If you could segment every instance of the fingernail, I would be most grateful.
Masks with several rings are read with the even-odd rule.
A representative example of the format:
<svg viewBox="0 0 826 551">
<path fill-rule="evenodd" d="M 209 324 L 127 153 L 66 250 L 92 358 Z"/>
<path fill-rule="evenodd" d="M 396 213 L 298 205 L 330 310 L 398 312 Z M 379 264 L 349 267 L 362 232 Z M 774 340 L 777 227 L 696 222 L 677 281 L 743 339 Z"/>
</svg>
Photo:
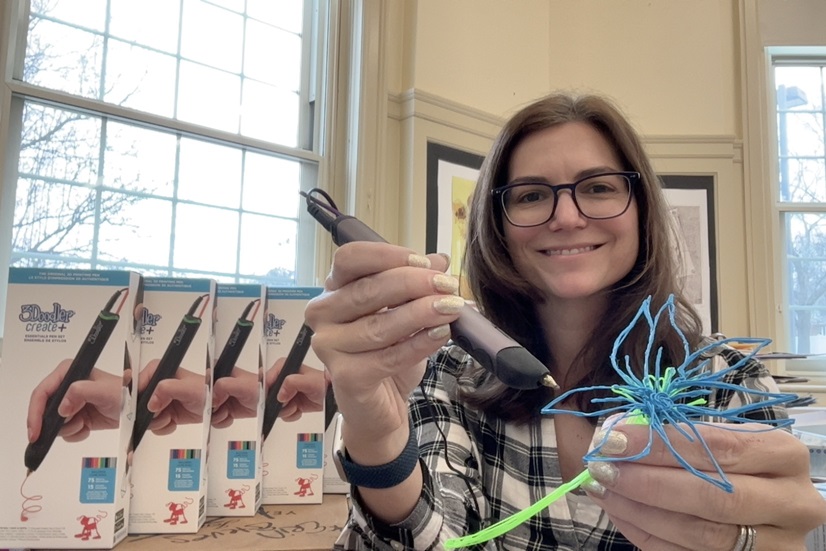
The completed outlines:
<svg viewBox="0 0 826 551">
<path fill-rule="evenodd" d="M 592 461 L 588 463 L 588 471 L 595 480 L 606 486 L 610 486 L 614 484 L 619 474 L 617 467 L 610 462 L 600 461 Z"/>
<path fill-rule="evenodd" d="M 447 296 L 435 300 L 433 304 L 435 310 L 442 314 L 454 314 L 460 312 L 464 306 L 465 302 L 463 298 L 455 295 Z"/>
<path fill-rule="evenodd" d="M 458 292 L 459 286 L 459 282 L 455 277 L 444 274 L 436 274 L 433 278 L 433 282 L 436 289 L 440 292 L 454 294 Z"/>
<path fill-rule="evenodd" d="M 444 324 L 446 325 L 442 325 L 430 328 L 427 333 L 430 338 L 436 340 L 441 340 L 449 336 L 451 332 L 449 324 Z"/>
<path fill-rule="evenodd" d="M 28 439 L 30 443 L 32 441 L 33 433 L 33 429 L 29 427 L 27 429 Z"/>
<path fill-rule="evenodd" d="M 627 437 L 621 432 L 613 430 L 602 430 L 596 434 L 593 440 L 594 447 L 601 446 L 598 453 L 605 455 L 618 455 L 624 453 L 627 447 Z"/>
<path fill-rule="evenodd" d="M 583 483 L 581 487 L 587 492 L 592 495 L 596 497 L 600 498 L 604 497 L 606 490 L 604 486 L 594 479 L 590 479 Z"/>
<path fill-rule="evenodd" d="M 425 268 L 430 268 L 431 264 L 430 260 L 425 256 L 420 255 L 416 254 L 410 254 L 408 258 L 408 264 L 409 266 Z"/>
<path fill-rule="evenodd" d="M 449 254 L 445 253 L 437 253 L 441 256 L 446 260 L 446 264 L 449 268 L 451 261 L 451 257 Z"/>
</svg>

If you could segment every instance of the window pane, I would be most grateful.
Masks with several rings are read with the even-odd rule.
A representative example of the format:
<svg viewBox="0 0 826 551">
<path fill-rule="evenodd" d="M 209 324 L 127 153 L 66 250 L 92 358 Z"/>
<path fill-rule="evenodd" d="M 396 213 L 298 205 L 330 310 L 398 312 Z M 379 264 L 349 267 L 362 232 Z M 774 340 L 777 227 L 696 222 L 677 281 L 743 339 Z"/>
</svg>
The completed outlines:
<svg viewBox="0 0 826 551">
<path fill-rule="evenodd" d="M 110 31 L 113 36 L 166 52 L 173 54 L 177 52 L 181 8 L 179 0 L 141 0 L 137 2 L 133 0 L 111 0 Z"/>
<path fill-rule="evenodd" d="M 171 229 L 172 203 L 168 201 L 141 197 L 119 193 L 103 192 L 101 196 L 102 206 L 111 210 L 101 222 L 98 239 L 99 257 L 101 261 L 117 261 L 159 266 L 168 266 Z"/>
<path fill-rule="evenodd" d="M 782 189 L 782 195 L 787 201 L 802 202 L 826 202 L 826 166 L 823 159 L 790 159 L 780 158 L 781 181 L 781 189 L 788 180 L 788 189 Z"/>
<path fill-rule="evenodd" d="M 242 240 L 240 272 L 247 275 L 278 277 L 295 271 L 295 245 L 297 233 L 297 223 L 293 220 L 288 220 L 251 214 L 242 215 Z"/>
<path fill-rule="evenodd" d="M 81 26 L 96 31 L 103 31 L 105 24 L 107 0 L 35 0 L 30 3 L 32 16 L 46 15 L 51 18 L 57 19 L 77 26 Z"/>
<path fill-rule="evenodd" d="M 786 216 L 786 243 L 789 288 L 788 290 L 793 352 L 802 353 L 819 353 L 826 352 L 826 215 L 793 213 Z"/>
<path fill-rule="evenodd" d="M 298 134 L 299 98 L 297 93 L 285 91 L 246 79 L 244 87 L 243 104 L 242 134 L 291 147 L 297 147 Z"/>
<path fill-rule="evenodd" d="M 175 89 L 173 84 L 176 80 L 177 63 L 174 57 L 116 40 L 109 40 L 106 68 L 106 91 L 103 98 L 106 102 L 171 118 L 174 114 L 175 100 Z"/>
<path fill-rule="evenodd" d="M 122 123 L 110 121 L 107 125 L 107 145 L 104 156 L 104 186 L 169 197 L 173 196 L 174 188 L 177 140 L 173 134 L 144 128 Z"/>
<path fill-rule="evenodd" d="M 180 68 L 180 83 L 177 109 L 178 119 L 225 131 L 238 134 L 239 120 L 240 86 L 240 77 L 221 71 L 189 62 L 183 61 Z"/>
<path fill-rule="evenodd" d="M 238 242 L 238 213 L 223 209 L 184 204 L 179 204 L 175 213 L 174 265 L 183 268 L 228 273 L 235 273 Z"/>
<path fill-rule="evenodd" d="M 246 45 L 244 59 L 244 68 L 245 76 L 262 81 L 268 84 L 276 85 L 286 91 L 298 91 L 300 86 L 301 68 L 301 36 L 284 31 L 276 27 L 254 21 L 250 21 L 247 26 Z"/>
<path fill-rule="evenodd" d="M 181 53 L 183 57 L 217 68 L 235 73 L 241 73 L 244 18 L 239 14 L 200 0 L 184 0 L 183 25 L 181 40 Z"/>
<path fill-rule="evenodd" d="M 822 67 L 814 66 L 780 66 L 775 68 L 775 84 L 778 89 L 778 105 L 781 109 L 800 110 L 819 110 L 823 108 L 823 90 L 824 80 Z"/>
<path fill-rule="evenodd" d="M 104 40 L 98 35 L 57 23 L 33 17 L 30 23 L 26 56 L 24 65 L 23 80 L 31 84 L 88 98 L 98 98 L 100 87 L 100 77 L 103 58 L 102 45 Z"/>
<path fill-rule="evenodd" d="M 301 32 L 303 24 L 303 2 L 296 0 L 284 0 L 280 1 L 262 0 L 247 0 L 247 9 L 250 16 L 262 21 L 279 27 L 290 32 L 297 34 Z"/>
<path fill-rule="evenodd" d="M 297 218 L 299 214 L 300 194 L 300 170 L 301 166 L 299 162 L 252 153 L 248 153 L 245 160 L 244 173 L 243 199 L 242 206 L 245 210 L 285 217 Z"/>
<path fill-rule="evenodd" d="M 94 240 L 94 230 L 97 212 L 96 197 L 95 191 L 86 187 L 21 178 L 17 181 L 12 247 L 13 252 L 29 252 L 50 255 L 63 255 L 90 259 Z"/>
<path fill-rule="evenodd" d="M 41 104 L 28 102 L 24 105 L 20 156 L 17 168 L 21 174 L 34 175 L 71 182 L 91 184 L 97 182 L 100 133 L 100 119 L 73 111 L 45 106 Z"/>
<path fill-rule="evenodd" d="M 240 204 L 241 170 L 241 150 L 197 140 L 183 138 L 180 145 L 180 169 L 178 198 L 215 205 L 238 208 Z"/>
</svg>

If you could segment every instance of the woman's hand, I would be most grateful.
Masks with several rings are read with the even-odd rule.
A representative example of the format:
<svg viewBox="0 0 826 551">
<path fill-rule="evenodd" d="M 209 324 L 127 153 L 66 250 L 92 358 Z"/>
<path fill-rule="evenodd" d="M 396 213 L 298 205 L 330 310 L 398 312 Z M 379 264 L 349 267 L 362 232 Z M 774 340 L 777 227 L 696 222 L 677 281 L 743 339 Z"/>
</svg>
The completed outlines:
<svg viewBox="0 0 826 551">
<path fill-rule="evenodd" d="M 207 381 L 206 376 L 178 367 L 174 377 L 161 380 L 157 385 L 147 404 L 147 408 L 154 416 L 148 427 L 152 432 L 158 435 L 164 435 L 172 433 L 178 425 L 203 422 L 207 391 L 206 387 Z M 138 378 L 138 389 L 139 395 L 147 386 L 152 376 L 160 363 L 160 359 L 153 359 L 141 371 Z"/>
<path fill-rule="evenodd" d="M 617 528 L 633 543 L 645 551 L 685 551 L 702 549 L 708 551 L 730 551 L 735 548 L 741 524 L 756 529 L 756 551 L 804 550 L 806 534 L 826 521 L 826 502 L 815 489 L 809 478 L 809 454 L 807 448 L 786 431 L 766 429 L 765 425 L 743 424 L 734 429 L 697 425 L 712 454 L 733 485 L 734 493 L 728 493 L 691 473 L 679 464 L 673 454 L 658 436 L 654 436 L 649 454 L 635 462 L 590 462 L 589 471 L 605 489 L 604 495 L 590 493 L 607 513 Z M 608 448 L 618 452 L 611 456 L 630 456 L 641 452 L 648 443 L 649 427 L 621 423 L 614 427 Z M 711 476 L 719 478 L 706 452 L 698 441 L 690 442 L 673 427 L 666 427 L 673 446 L 688 463 Z M 594 437 L 598 443 L 605 434 Z"/>
<path fill-rule="evenodd" d="M 345 419 L 344 437 L 349 451 L 355 443 L 372 444 L 376 450 L 395 432 L 402 448 L 407 439 L 408 397 L 423 376 L 426 358 L 447 342 L 450 333 L 448 324 L 456 320 L 464 302 L 456 295 L 458 284 L 456 279 L 443 273 L 450 261 L 444 256 L 435 254 L 422 257 L 405 248 L 384 243 L 358 242 L 344 245 L 336 251 L 331 272 L 325 283 L 325 292 L 311 301 L 305 311 L 305 319 L 314 332 L 312 347 L 329 372 L 337 403 Z"/>
<path fill-rule="evenodd" d="M 224 428 L 232 425 L 234 420 L 255 417 L 258 411 L 261 392 L 261 383 L 259 374 L 247 371 L 235 365 L 229 376 L 219 378 L 213 383 L 211 425 L 216 428 Z"/>
</svg>

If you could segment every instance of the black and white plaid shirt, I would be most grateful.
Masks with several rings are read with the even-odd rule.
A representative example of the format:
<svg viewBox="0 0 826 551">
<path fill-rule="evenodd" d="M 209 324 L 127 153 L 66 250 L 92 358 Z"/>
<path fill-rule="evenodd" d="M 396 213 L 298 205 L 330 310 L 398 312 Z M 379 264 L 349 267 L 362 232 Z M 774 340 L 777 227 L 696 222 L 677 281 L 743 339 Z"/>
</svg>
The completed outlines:
<svg viewBox="0 0 826 551">
<path fill-rule="evenodd" d="M 371 517 L 360 504 L 354 490 L 350 517 L 336 544 L 335 549 L 369 550 L 442 549 L 445 540 L 470 534 L 528 507 L 562 485 L 553 418 L 547 415 L 532 423 L 520 425 L 506 422 L 494 415 L 469 408 L 457 398 L 459 389 L 474 384 L 465 369 L 472 359 L 458 347 L 448 346 L 432 357 L 422 386 L 427 398 L 418 389 L 411 398 L 411 418 L 417 434 L 424 480 L 422 495 L 409 517 L 398 524 L 387 525 Z M 636 549 L 615 529 L 605 513 L 581 491 L 569 494 L 513 530 L 475 549 L 489 550 L 628 551 Z M 777 388 L 767 369 L 759 362 L 752 359 L 741 368 L 730 373 L 725 381 L 752 389 L 777 392 Z M 712 400 L 722 410 L 756 400 L 752 395 L 727 391 Z M 743 358 L 741 352 L 721 346 L 711 364 L 715 372 Z M 754 412 L 749 416 L 756 419 L 786 418 L 785 410 L 766 407 Z M 445 458 L 444 445 L 447 441 L 449 465 Z"/>
</svg>

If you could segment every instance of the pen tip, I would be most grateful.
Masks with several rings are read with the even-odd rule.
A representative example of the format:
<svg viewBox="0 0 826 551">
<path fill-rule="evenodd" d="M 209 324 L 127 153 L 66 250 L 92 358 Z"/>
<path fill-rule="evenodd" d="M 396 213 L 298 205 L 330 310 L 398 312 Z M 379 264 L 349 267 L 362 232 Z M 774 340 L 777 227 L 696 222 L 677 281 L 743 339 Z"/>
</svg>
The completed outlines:
<svg viewBox="0 0 826 551">
<path fill-rule="evenodd" d="M 543 376 L 540 382 L 543 386 L 549 387 L 557 390 L 561 389 L 557 383 L 550 373 Z"/>
</svg>

